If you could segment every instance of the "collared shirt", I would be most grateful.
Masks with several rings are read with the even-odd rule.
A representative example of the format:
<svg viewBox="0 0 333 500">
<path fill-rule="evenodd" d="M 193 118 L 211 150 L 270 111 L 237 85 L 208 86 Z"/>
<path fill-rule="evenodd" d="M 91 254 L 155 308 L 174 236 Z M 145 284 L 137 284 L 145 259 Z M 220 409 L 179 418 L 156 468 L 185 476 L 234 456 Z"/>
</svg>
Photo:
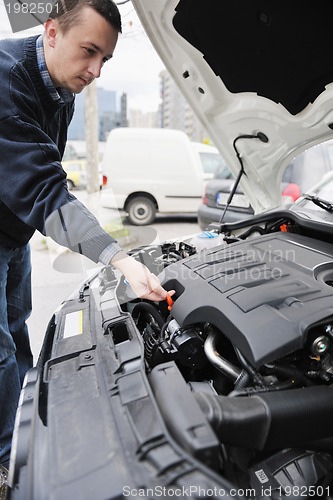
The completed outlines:
<svg viewBox="0 0 333 500">
<path fill-rule="evenodd" d="M 55 101 L 70 102 L 73 98 L 73 93 L 65 89 L 60 88 L 60 89 L 55 88 L 49 73 L 46 63 L 43 44 L 43 35 L 40 35 L 36 41 L 36 49 L 37 61 L 40 72 L 44 83 L 46 87 L 47 87 L 52 98 Z"/>
</svg>

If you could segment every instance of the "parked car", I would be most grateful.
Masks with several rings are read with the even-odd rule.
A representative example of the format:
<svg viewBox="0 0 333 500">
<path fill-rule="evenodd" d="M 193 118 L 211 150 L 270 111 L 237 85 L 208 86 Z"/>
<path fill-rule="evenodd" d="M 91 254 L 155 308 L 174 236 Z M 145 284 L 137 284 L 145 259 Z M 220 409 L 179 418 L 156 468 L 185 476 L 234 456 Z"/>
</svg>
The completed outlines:
<svg viewBox="0 0 333 500">
<path fill-rule="evenodd" d="M 89 277 L 56 311 L 49 324 L 38 365 L 28 373 L 18 409 L 9 478 L 9 500 L 97 500 L 129 498 L 250 498 L 254 500 L 312 498 L 332 500 L 333 442 L 333 198 L 326 187 L 307 192 L 288 209 L 281 207 L 281 182 L 286 166 L 301 152 L 333 137 L 333 72 L 330 68 L 333 2 L 267 2 L 247 1 L 132 0 L 143 24 L 161 58 L 202 121 L 255 212 L 248 220 L 218 224 L 207 240 L 218 242 L 200 250 L 188 240 L 168 242 L 135 249 L 130 253 L 156 273 L 167 290 L 176 290 L 172 299 L 158 303 L 137 299 L 122 276 L 108 265 Z"/>
<path fill-rule="evenodd" d="M 246 196 L 243 192 L 240 186 L 238 186 L 227 210 L 226 205 L 235 182 L 235 178 L 226 164 L 216 170 L 213 180 L 207 182 L 204 191 L 204 195 L 201 203 L 198 209 L 198 223 L 201 229 L 205 230 L 213 222 L 218 222 L 222 220 L 225 222 L 234 222 L 240 219 L 245 219 L 251 217 L 254 213 L 253 209 L 250 204 Z"/>
<path fill-rule="evenodd" d="M 205 191 L 202 201 L 198 209 L 198 223 L 201 229 L 205 229 L 213 222 L 219 222 L 223 218 L 223 222 L 236 222 L 237 220 L 250 218 L 255 213 L 247 198 L 239 185 L 236 191 L 227 210 L 226 205 L 235 180 L 228 167 L 225 163 L 222 167 L 218 168 L 213 179 L 206 184 Z M 310 148 L 299 155 L 287 166 L 283 174 L 281 185 L 281 204 L 287 205 L 298 199 L 300 195 L 306 191 L 327 173 L 333 171 L 333 141 L 331 140 Z"/>
<path fill-rule="evenodd" d="M 67 175 L 67 181 L 68 189 L 73 190 L 71 189 L 78 188 L 85 188 L 87 180 L 86 159 L 73 159 L 75 160 L 62 161 L 62 165 Z"/>
<path fill-rule="evenodd" d="M 86 147 L 85 141 L 69 141 L 66 146 L 63 158 L 62 166 L 67 175 L 67 184 L 69 191 L 76 188 L 85 189 L 87 185 L 87 170 Z M 107 177 L 103 173 L 101 162 L 100 161 L 98 168 L 99 184 L 101 189 L 107 182 Z M 99 157 L 102 159 L 104 148 L 100 142 L 99 145 Z"/>
<path fill-rule="evenodd" d="M 102 192 L 101 201 L 104 207 L 124 210 L 131 224 L 138 225 L 147 225 L 153 222 L 157 213 L 191 213 L 196 214 L 197 208 L 202 196 L 205 181 L 212 178 L 214 171 L 221 160 L 218 150 L 210 145 L 192 142 L 183 131 L 163 128 L 134 128 L 129 127 L 113 129 L 108 136 L 103 159 L 103 169 L 109 180 Z"/>
</svg>

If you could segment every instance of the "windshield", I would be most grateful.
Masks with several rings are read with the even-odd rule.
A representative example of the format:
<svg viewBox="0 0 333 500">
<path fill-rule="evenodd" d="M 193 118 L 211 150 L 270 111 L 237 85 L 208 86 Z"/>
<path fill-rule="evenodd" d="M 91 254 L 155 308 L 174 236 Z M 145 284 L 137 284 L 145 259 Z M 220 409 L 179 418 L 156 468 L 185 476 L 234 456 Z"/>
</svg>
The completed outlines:
<svg viewBox="0 0 333 500">
<path fill-rule="evenodd" d="M 285 187 L 291 184 L 298 187 L 300 196 L 305 193 L 314 194 L 313 189 L 314 186 L 321 186 L 322 179 L 326 179 L 326 175 L 333 171 L 333 141 L 331 140 L 312 147 L 308 149 L 293 159 L 293 160 L 286 168 L 283 175 L 282 182 Z M 317 193 L 317 195 L 323 198 L 327 198 L 322 194 Z"/>
<path fill-rule="evenodd" d="M 318 183 L 308 190 L 308 192 L 302 195 L 293 206 L 293 210 L 298 212 L 300 214 L 304 213 L 308 217 L 319 220 L 332 223 L 333 203 L 333 171 L 325 174 L 319 183 Z"/>
<path fill-rule="evenodd" d="M 319 197 L 327 200 L 333 202 L 333 172 L 326 174 L 320 182 L 309 190 L 307 194 Z"/>
</svg>

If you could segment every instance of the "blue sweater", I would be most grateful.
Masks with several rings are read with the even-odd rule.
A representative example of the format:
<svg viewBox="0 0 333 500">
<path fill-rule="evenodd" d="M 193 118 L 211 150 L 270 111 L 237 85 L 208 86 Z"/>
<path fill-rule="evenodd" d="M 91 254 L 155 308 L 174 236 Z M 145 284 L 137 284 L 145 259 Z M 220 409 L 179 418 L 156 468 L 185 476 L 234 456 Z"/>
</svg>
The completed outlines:
<svg viewBox="0 0 333 500">
<path fill-rule="evenodd" d="M 0 243 L 13 248 L 22 246 L 28 242 L 36 229 L 46 236 L 51 236 L 56 242 L 84 255 L 97 263 L 102 255 L 107 255 L 107 261 L 120 250 L 114 239 L 103 230 L 94 216 L 67 190 L 66 175 L 61 165 L 61 161 L 67 138 L 67 130 L 74 111 L 74 101 L 67 103 L 53 100 L 41 77 L 36 58 L 36 37 L 20 39 L 0 40 Z"/>
</svg>

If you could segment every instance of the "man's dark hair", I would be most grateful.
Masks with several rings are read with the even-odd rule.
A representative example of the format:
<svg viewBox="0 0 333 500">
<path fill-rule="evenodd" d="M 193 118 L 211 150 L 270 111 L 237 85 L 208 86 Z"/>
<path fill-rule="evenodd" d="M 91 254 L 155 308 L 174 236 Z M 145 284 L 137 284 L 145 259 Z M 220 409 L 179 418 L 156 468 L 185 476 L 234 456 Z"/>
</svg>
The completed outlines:
<svg viewBox="0 0 333 500">
<path fill-rule="evenodd" d="M 64 33 L 68 31 L 72 26 L 79 24 L 80 20 L 80 15 L 82 8 L 86 6 L 92 8 L 111 24 L 110 25 L 118 32 L 121 33 L 122 29 L 121 22 L 121 17 L 117 5 L 111 0 L 59 0 L 55 3 L 49 18 L 53 19 L 57 19 L 61 30 Z"/>
</svg>

